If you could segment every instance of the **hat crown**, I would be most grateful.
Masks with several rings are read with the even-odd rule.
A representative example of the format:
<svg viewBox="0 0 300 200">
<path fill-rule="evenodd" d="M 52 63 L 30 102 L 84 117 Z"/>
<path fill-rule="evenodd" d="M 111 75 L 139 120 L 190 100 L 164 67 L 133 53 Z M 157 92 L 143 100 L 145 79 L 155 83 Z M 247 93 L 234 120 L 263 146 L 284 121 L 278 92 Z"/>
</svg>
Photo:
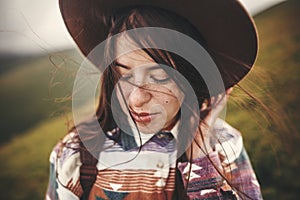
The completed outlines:
<svg viewBox="0 0 300 200">
<path fill-rule="evenodd" d="M 106 39 L 110 28 L 104 19 L 112 15 L 119 10 L 127 7 L 148 6 L 160 8 L 176 13 L 185 18 L 198 29 L 206 42 L 206 47 L 211 54 L 219 68 L 221 74 L 224 80 L 225 87 L 228 88 L 240 81 L 249 71 L 253 65 L 256 59 L 258 46 L 256 29 L 253 21 L 239 1 L 235 0 L 226 0 L 222 1 L 218 0 L 179 0 L 175 1 L 171 0 L 154 0 L 150 1 L 130 0 L 60 0 L 59 2 L 62 15 L 68 30 L 81 51 L 87 56 L 93 48 Z"/>
</svg>

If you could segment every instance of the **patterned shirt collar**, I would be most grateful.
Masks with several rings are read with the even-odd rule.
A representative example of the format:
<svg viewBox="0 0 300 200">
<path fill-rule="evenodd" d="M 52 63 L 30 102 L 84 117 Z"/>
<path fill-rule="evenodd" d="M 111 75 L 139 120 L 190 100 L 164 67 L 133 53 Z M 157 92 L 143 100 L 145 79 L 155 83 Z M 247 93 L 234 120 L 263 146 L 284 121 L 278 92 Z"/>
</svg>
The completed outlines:
<svg viewBox="0 0 300 200">
<path fill-rule="evenodd" d="M 108 131 L 106 135 L 107 135 L 108 138 L 113 140 L 121 146 L 126 151 L 130 150 L 134 148 L 140 147 L 145 144 L 151 141 L 156 143 L 162 147 L 166 146 L 170 142 L 174 139 L 176 140 L 178 135 L 179 120 L 177 122 L 173 128 L 169 131 L 161 131 L 152 135 L 149 139 L 145 141 L 142 140 L 142 143 L 139 142 L 139 134 L 137 131 L 133 131 L 133 133 L 127 133 L 117 127 L 111 131 Z M 141 133 L 143 135 L 147 135 L 142 133 Z"/>
</svg>

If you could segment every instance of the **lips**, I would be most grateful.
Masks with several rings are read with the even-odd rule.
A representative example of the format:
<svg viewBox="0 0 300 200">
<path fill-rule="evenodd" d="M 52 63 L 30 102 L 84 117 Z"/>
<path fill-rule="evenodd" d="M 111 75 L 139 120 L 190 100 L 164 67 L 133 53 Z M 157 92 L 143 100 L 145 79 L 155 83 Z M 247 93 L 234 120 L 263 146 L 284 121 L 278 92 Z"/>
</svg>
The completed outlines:
<svg viewBox="0 0 300 200">
<path fill-rule="evenodd" d="M 132 110 L 130 110 L 132 116 L 135 121 L 138 122 L 148 123 L 151 122 L 152 118 L 159 113 L 155 113 L 139 112 L 139 113 Z"/>
</svg>

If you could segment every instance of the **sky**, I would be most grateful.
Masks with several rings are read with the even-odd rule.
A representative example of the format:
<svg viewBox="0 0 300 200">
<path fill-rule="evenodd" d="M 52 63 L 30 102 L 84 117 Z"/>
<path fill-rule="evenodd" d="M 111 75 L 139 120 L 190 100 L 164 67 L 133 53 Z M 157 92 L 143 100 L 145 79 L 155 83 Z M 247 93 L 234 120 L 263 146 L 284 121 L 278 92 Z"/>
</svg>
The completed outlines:
<svg viewBox="0 0 300 200">
<path fill-rule="evenodd" d="M 57 51 L 74 47 L 75 45 L 72 39 L 69 35 L 65 27 L 59 11 L 58 0 L 0 0 L 0 54 L 38 54 L 43 53 L 45 54 L 53 51 Z M 286 0 L 241 0 L 244 5 L 251 15 L 254 15 L 272 6 Z"/>
</svg>

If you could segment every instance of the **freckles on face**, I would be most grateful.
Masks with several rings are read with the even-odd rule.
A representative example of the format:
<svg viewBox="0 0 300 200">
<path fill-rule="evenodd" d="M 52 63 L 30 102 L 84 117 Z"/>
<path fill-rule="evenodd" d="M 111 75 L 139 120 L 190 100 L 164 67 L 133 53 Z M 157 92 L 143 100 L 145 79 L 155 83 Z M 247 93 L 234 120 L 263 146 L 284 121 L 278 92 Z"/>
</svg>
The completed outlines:
<svg viewBox="0 0 300 200">
<path fill-rule="evenodd" d="M 117 85 L 117 97 L 124 112 L 134 120 L 140 130 L 145 133 L 149 133 L 156 132 L 162 129 L 171 128 L 175 121 L 183 99 L 183 94 L 171 77 L 156 63 L 143 51 L 136 51 L 122 56 L 118 58 L 116 67 L 118 68 L 121 75 L 122 76 Z"/>
</svg>

